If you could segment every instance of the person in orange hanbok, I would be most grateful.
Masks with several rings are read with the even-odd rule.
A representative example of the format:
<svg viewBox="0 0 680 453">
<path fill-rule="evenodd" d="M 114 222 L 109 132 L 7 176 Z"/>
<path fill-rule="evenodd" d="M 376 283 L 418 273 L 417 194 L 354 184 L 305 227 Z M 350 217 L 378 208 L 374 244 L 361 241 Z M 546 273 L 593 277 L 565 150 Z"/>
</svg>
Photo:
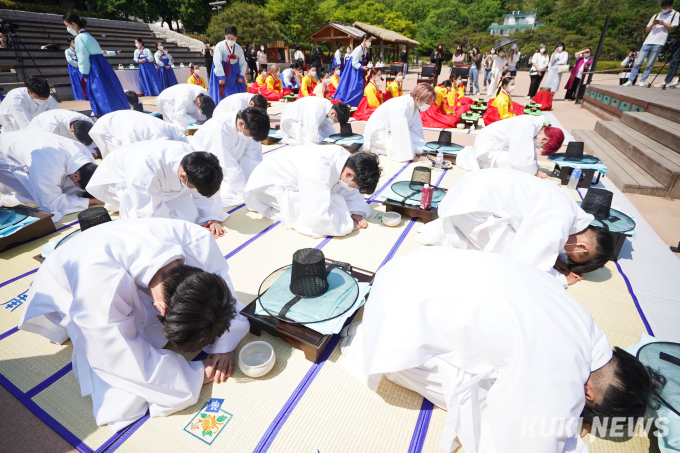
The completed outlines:
<svg viewBox="0 0 680 453">
<path fill-rule="evenodd" d="M 402 89 L 403 73 L 399 72 L 396 76 L 395 80 L 392 81 L 387 87 L 384 96 L 384 100 L 386 101 L 395 97 L 402 96 Z"/>
<path fill-rule="evenodd" d="M 259 94 L 263 95 L 268 101 L 279 101 L 284 96 L 291 94 L 291 90 L 282 86 L 282 83 L 279 77 L 280 71 L 280 67 L 275 63 L 269 65 L 269 71 L 264 81 L 266 85 L 259 88 Z"/>
<path fill-rule="evenodd" d="M 254 94 L 259 94 L 260 87 L 261 88 L 266 86 L 265 80 L 266 76 L 267 78 L 268 72 L 267 68 L 262 68 L 256 78 L 255 83 L 253 83 L 248 91 Z"/>
<path fill-rule="evenodd" d="M 373 68 L 368 71 L 369 80 L 364 89 L 364 95 L 357 109 L 352 116 L 354 119 L 358 120 L 367 121 L 375 110 L 384 102 L 383 94 L 378 87 L 379 81 L 384 80 L 381 75 L 381 69 Z"/>
<path fill-rule="evenodd" d="M 436 101 L 425 111 L 420 113 L 423 126 L 440 129 L 443 128 L 455 128 L 460 120 L 461 116 L 470 109 L 470 105 L 461 105 L 458 100 L 458 94 L 455 90 L 450 80 L 445 80 L 439 85 L 434 88 L 437 95 Z"/>
<path fill-rule="evenodd" d="M 203 79 L 199 73 L 201 67 L 197 64 L 193 64 L 190 70 L 191 75 L 186 83 L 199 86 L 207 90 L 207 88 Z"/>
<path fill-rule="evenodd" d="M 341 69 L 340 66 L 339 66 L 334 69 L 334 73 L 333 74 L 330 78 L 329 85 L 330 96 L 332 97 L 334 95 L 340 80 Z"/>
<path fill-rule="evenodd" d="M 314 96 L 313 91 L 316 86 L 318 82 L 316 68 L 310 68 L 307 74 L 302 79 L 300 90 L 299 90 L 297 99 L 308 96 Z"/>
<path fill-rule="evenodd" d="M 513 77 L 508 76 L 503 79 L 501 85 L 497 91 L 495 99 L 489 102 L 489 105 L 483 117 L 483 120 L 486 126 L 500 120 L 512 118 L 523 113 L 525 106 L 515 103 L 513 101 L 510 93 L 515 89 L 515 81 Z"/>
</svg>

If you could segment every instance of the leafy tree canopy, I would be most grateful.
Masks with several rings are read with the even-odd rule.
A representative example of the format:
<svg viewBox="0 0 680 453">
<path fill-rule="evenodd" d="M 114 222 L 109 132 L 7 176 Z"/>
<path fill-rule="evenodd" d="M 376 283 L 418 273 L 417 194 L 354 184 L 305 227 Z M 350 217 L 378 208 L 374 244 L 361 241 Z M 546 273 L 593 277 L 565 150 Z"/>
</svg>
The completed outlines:
<svg viewBox="0 0 680 453">
<path fill-rule="evenodd" d="M 266 44 L 280 37 L 279 31 L 276 25 L 270 18 L 264 8 L 253 4 L 245 3 L 237 3 L 221 11 L 218 15 L 212 16 L 207 29 L 207 34 L 211 42 L 215 43 L 224 40 L 224 31 L 226 27 L 232 25 L 237 27 L 238 33 L 238 43 L 244 48 L 252 44 Z"/>
</svg>

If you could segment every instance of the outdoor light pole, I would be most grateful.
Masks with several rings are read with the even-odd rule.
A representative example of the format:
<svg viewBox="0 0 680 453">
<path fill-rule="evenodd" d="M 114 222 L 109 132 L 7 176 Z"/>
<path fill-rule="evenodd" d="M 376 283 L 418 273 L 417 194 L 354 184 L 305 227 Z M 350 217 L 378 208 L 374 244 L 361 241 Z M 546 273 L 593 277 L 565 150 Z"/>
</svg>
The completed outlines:
<svg viewBox="0 0 680 453">
<path fill-rule="evenodd" d="M 589 85 L 592 81 L 593 76 L 593 72 L 594 72 L 601 53 L 605 38 L 611 18 L 611 15 L 607 15 L 605 21 L 604 25 L 595 55 L 593 61 L 593 63 L 589 71 L 588 79 L 585 85 Z M 576 89 L 576 99 L 575 103 L 579 103 L 581 99 L 581 95 L 580 82 Z"/>
</svg>

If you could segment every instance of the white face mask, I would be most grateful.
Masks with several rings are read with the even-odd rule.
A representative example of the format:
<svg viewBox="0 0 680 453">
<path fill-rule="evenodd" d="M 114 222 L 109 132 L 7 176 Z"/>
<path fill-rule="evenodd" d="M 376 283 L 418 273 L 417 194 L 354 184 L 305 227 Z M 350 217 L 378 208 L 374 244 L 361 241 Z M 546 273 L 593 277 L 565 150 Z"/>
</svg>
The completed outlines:
<svg viewBox="0 0 680 453">
<path fill-rule="evenodd" d="M 316 74 L 315 72 L 311 72 L 310 74 L 309 72 L 309 76 L 314 79 L 315 77 L 316 79 Z"/>
<path fill-rule="evenodd" d="M 563 47 L 558 47 L 557 50 L 559 52 L 561 52 L 563 49 Z"/>
<path fill-rule="evenodd" d="M 495 50 L 493 48 L 490 52 L 492 55 L 495 54 Z"/>
<path fill-rule="evenodd" d="M 135 45 L 137 49 L 141 49 L 141 44 L 137 43 Z"/>
<path fill-rule="evenodd" d="M 79 33 L 77 31 L 72 28 L 68 27 L 67 26 L 67 30 L 71 35 L 75 36 Z"/>
<path fill-rule="evenodd" d="M 424 112 L 428 110 L 429 109 L 431 104 L 427 104 L 423 103 L 418 108 L 420 112 Z"/>
<path fill-rule="evenodd" d="M 585 59 L 586 58 L 589 58 L 591 54 L 588 52 L 584 54 Z"/>
<path fill-rule="evenodd" d="M 509 92 L 510 92 L 514 91 L 515 87 L 515 85 L 510 85 L 510 87 L 509 85 L 507 89 L 508 91 Z"/>
<path fill-rule="evenodd" d="M 157 48 L 161 51 L 164 49 L 164 45 L 163 47 L 162 45 Z"/>
<path fill-rule="evenodd" d="M 228 40 L 227 38 L 226 43 L 229 47 L 233 47 L 235 45 L 236 41 L 234 40 Z"/>
<path fill-rule="evenodd" d="M 32 98 L 33 102 L 37 104 L 35 105 L 42 106 L 46 101 L 47 100 Z"/>
<path fill-rule="evenodd" d="M 367 41 L 366 46 L 366 48 L 370 48 L 371 46 L 371 41 Z"/>
<path fill-rule="evenodd" d="M 542 48 L 538 51 L 542 54 L 545 53 L 545 48 Z"/>
<path fill-rule="evenodd" d="M 330 79 L 328 78 L 324 78 L 322 81 L 322 82 L 324 85 L 328 85 Z"/>
<path fill-rule="evenodd" d="M 402 76 L 398 76 L 397 78 L 396 76 L 396 80 L 399 82 L 402 82 L 403 78 Z"/>
<path fill-rule="evenodd" d="M 670 8 L 666 9 L 662 9 L 662 11 L 664 14 L 668 14 L 671 10 Z"/>
<path fill-rule="evenodd" d="M 561 253 L 566 254 L 567 252 L 566 251 L 564 247 L 568 246 L 569 245 L 574 246 L 578 245 L 585 246 L 587 245 L 583 243 L 574 243 L 570 244 L 564 244 L 566 245 L 562 248 Z M 576 250 L 572 251 L 567 253 L 570 253 L 585 253 L 585 251 L 581 250 Z"/>
<path fill-rule="evenodd" d="M 183 185 L 183 187 L 188 189 L 188 182 L 186 182 L 180 177 L 180 183 L 182 187 Z M 188 181 L 188 179 L 186 180 Z"/>
<path fill-rule="evenodd" d="M 355 188 L 349 186 L 349 183 L 352 181 L 353 177 L 350 177 L 348 181 L 346 182 L 342 179 L 339 180 L 338 184 L 344 189 L 350 191 L 355 190 Z"/>
<path fill-rule="evenodd" d="M 264 47 L 259 48 L 262 50 L 260 51 L 264 51 Z"/>
<path fill-rule="evenodd" d="M 500 52 L 497 54 L 501 57 L 505 56 L 504 55 L 504 52 Z"/>
</svg>

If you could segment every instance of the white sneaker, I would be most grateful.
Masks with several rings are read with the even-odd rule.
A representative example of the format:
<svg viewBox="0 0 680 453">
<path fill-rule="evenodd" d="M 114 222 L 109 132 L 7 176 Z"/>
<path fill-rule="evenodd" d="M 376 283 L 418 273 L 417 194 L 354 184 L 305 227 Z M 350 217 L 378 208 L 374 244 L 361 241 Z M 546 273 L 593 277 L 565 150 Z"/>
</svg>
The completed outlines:
<svg viewBox="0 0 680 453">
<path fill-rule="evenodd" d="M 641 82 L 638 83 L 638 86 L 641 87 L 646 87 L 647 85 L 646 83 L 641 81 Z"/>
<path fill-rule="evenodd" d="M 531 99 L 531 97 L 527 95 L 526 98 L 527 99 Z"/>
<path fill-rule="evenodd" d="M 624 84 L 623 85 L 624 87 L 628 87 L 633 85 L 634 84 L 630 81 L 629 81 Z"/>
<path fill-rule="evenodd" d="M 677 82 L 675 83 L 667 86 L 670 88 L 677 88 L 680 83 L 680 82 Z"/>
</svg>

